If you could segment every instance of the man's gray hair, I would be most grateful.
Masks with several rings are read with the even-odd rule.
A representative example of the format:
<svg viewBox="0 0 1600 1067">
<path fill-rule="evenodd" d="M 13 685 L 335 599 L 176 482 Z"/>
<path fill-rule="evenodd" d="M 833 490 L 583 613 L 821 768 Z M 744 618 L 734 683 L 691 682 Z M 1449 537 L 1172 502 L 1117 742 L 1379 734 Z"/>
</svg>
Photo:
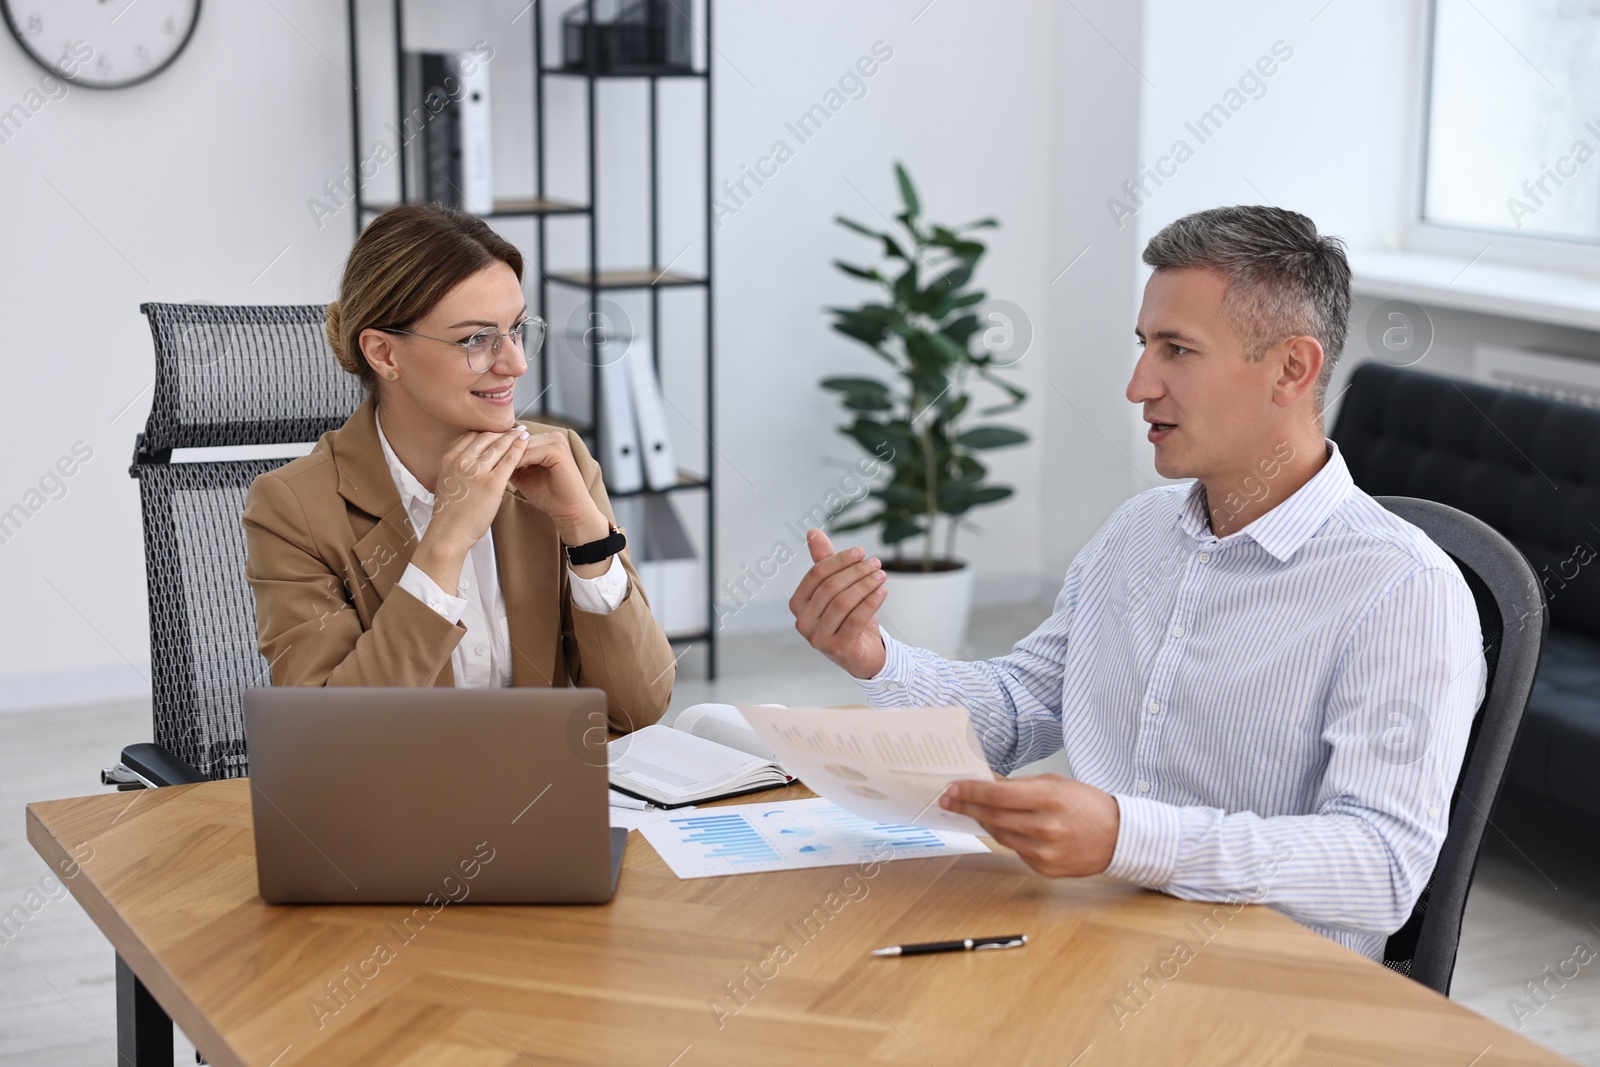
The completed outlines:
<svg viewBox="0 0 1600 1067">
<path fill-rule="evenodd" d="M 1196 268 L 1218 271 L 1228 281 L 1222 308 L 1250 360 L 1260 360 L 1270 346 L 1291 336 L 1306 335 L 1319 340 L 1326 357 L 1314 391 L 1316 407 L 1320 414 L 1332 372 L 1346 341 L 1350 304 L 1350 270 L 1340 238 L 1320 235 L 1311 219 L 1301 214 L 1273 207 L 1240 205 L 1204 210 L 1173 221 L 1152 238 L 1143 253 L 1143 261 L 1157 270 Z"/>
</svg>

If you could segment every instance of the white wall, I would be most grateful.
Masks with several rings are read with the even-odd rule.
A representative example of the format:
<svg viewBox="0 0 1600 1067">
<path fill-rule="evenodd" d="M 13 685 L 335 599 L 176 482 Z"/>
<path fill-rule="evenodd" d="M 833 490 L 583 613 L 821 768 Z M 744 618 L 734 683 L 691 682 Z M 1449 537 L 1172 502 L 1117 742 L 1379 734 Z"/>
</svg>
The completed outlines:
<svg viewBox="0 0 1600 1067">
<path fill-rule="evenodd" d="M 1107 87 L 1131 88 L 1125 62 L 1065 8 L 1033 0 L 978 5 L 917 0 L 870 6 L 827 0 L 775 17 L 768 6 L 724 1 L 718 4 L 715 180 L 734 177 L 786 134 L 784 123 L 818 101 L 879 40 L 894 51 L 866 85 L 717 231 L 721 575 L 731 578 L 795 537 L 786 525 L 824 499 L 859 453 L 833 430 L 841 416 L 816 380 L 872 367 L 872 357 L 827 329 L 826 305 L 862 300 L 864 291 L 829 266 L 833 257 L 862 258 L 864 244 L 830 222 L 837 213 L 872 222 L 897 210 L 890 161 L 903 159 L 917 179 L 929 216 L 948 222 L 999 216 L 981 283 L 1026 313 L 1035 338 L 1015 377 L 1034 397 L 1014 418 L 1038 443 L 992 456 L 995 475 L 1017 487 L 1016 499 L 978 514 L 985 536 L 961 538 L 988 598 L 1026 596 L 1056 584 L 1069 556 L 1130 487 L 1128 475 L 1106 464 L 1102 436 L 1071 427 L 1050 379 L 1085 410 L 1119 407 L 1120 386 L 1094 360 L 1107 338 L 1097 311 L 1106 277 L 1131 276 L 1127 250 L 1050 284 L 1085 239 L 1076 218 L 1093 207 L 1085 177 L 1111 139 L 1131 154 L 1132 107 L 1103 105 Z M 349 160 L 347 59 L 342 7 L 295 0 L 274 5 L 207 5 L 190 49 L 161 77 L 128 91 L 74 91 L 45 105 L 0 151 L 0 178 L 10 223 L 0 265 L 10 345 L 0 509 L 21 501 L 79 440 L 94 453 L 0 550 L 0 580 L 11 593 L 0 637 L 0 670 L 9 703 L 30 702 L 65 684 L 80 692 L 136 684 L 149 659 L 137 488 L 125 473 L 134 435 L 148 412 L 152 362 L 140 301 L 305 302 L 328 300 L 352 236 L 347 211 L 318 226 L 307 205 Z M 414 23 L 413 43 L 473 39 L 523 6 L 484 0 L 455 13 L 456 25 Z M 526 67 L 524 19 L 494 65 L 502 142 L 516 143 L 518 106 L 503 87 Z M 729 626 L 788 625 L 783 605 L 804 568 L 796 559 Z M 9 40 L 0 43 L 0 106 L 23 98 L 42 75 Z M 1108 0 L 1078 5 L 1136 53 L 1139 19 Z M 1132 321 L 1126 295 L 1110 317 L 1120 331 Z M 501 178 L 527 174 L 502 161 Z"/>
<path fill-rule="evenodd" d="M 890 163 L 903 160 L 918 185 L 926 216 L 953 225 L 991 214 L 1001 219 L 979 279 L 988 292 L 1018 304 L 1032 320 L 1036 339 L 1013 377 L 1036 398 L 1010 419 L 1040 437 L 1044 357 L 1053 349 L 1043 313 L 1052 257 L 1049 122 L 1052 97 L 1051 7 L 1022 0 L 982 6 L 921 1 L 883 6 L 830 2 L 807 5 L 805 18 L 774 19 L 765 6 L 721 4 L 718 48 L 747 78 L 721 67 L 716 179 L 735 178 L 781 139 L 796 147 L 795 156 L 722 223 L 717 235 L 721 282 L 718 288 L 720 427 L 723 441 L 721 571 L 732 580 L 785 547 L 797 555 L 728 626 L 790 625 L 785 603 L 807 565 L 798 520 L 841 484 L 842 466 L 865 455 L 834 429 L 845 422 L 835 397 L 817 388 L 817 380 L 834 374 L 880 374 L 886 365 L 860 346 L 830 331 L 823 307 L 873 299 L 872 287 L 846 278 L 830 265 L 833 258 L 872 263 L 873 245 L 831 222 L 841 214 L 878 228 L 900 210 Z M 1014 499 L 976 515 L 986 536 L 960 535 L 957 552 L 975 560 L 979 581 L 1033 593 L 1040 554 L 1040 448 L 991 453 L 994 476 L 1018 487 Z M 866 96 L 845 106 L 803 146 L 784 126 L 834 87 L 839 76 L 880 41 L 894 53 L 870 80 Z"/>
<path fill-rule="evenodd" d="M 165 75 L 126 91 L 75 90 L 46 103 L 0 149 L 0 188 L 7 234 L 0 246 L 0 308 L 5 324 L 3 445 L 0 449 L 0 511 L 24 501 L 56 462 L 81 440 L 93 455 L 0 549 L 0 583 L 7 591 L 0 635 L 0 697 L 40 697 L 39 680 L 82 688 L 137 685 L 149 657 L 137 488 L 126 472 L 135 434 L 148 412 L 153 363 L 140 301 L 301 302 L 324 299 L 351 237 L 348 225 L 315 226 L 304 204 L 349 156 L 342 6 L 301 1 L 277 4 L 207 4 L 189 49 Z M 25 99 L 43 75 L 6 34 L 0 37 L 0 110 Z"/>
<path fill-rule="evenodd" d="M 1396 246 L 1412 205 L 1411 184 L 1426 0 L 1293 0 L 1219 0 L 1198 6 L 1178 0 L 1146 0 L 1145 69 L 1156 85 L 1146 87 L 1141 125 L 1141 162 L 1152 165 L 1184 140 L 1194 153 L 1162 187 L 1153 190 L 1127 224 L 1138 228 L 1141 245 L 1165 224 L 1189 212 L 1225 204 L 1267 203 L 1308 214 L 1323 233 L 1338 235 L 1352 248 Z M 1333 393 L 1351 365 L 1368 357 L 1362 316 L 1371 310 L 1358 302 Z M 1238 107 L 1203 143 L 1187 126 L 1218 102 Z M 1254 65 L 1280 42 L 1279 53 L 1291 52 L 1270 77 L 1261 77 Z M 1135 431 L 1142 470 L 1157 481 L 1140 426 Z M 1260 85 L 1229 99 L 1248 70 L 1260 76 Z M 1142 287 L 1149 270 L 1141 267 L 1138 284 Z"/>
<path fill-rule="evenodd" d="M 868 289 L 837 274 L 832 258 L 864 259 L 865 243 L 831 223 L 836 213 L 875 223 L 898 210 L 890 162 L 909 165 L 930 217 L 949 222 L 998 215 L 981 284 L 1022 310 L 1034 338 L 1014 377 L 1033 397 L 1012 419 L 1035 437 L 1030 447 L 992 454 L 995 476 L 1018 487 L 1015 499 L 977 514 L 984 536 L 962 535 L 957 550 L 975 561 L 981 598 L 1020 599 L 1055 590 L 1071 557 L 1122 499 L 1158 482 L 1134 407 L 1124 401 L 1146 239 L 1172 217 L 1214 204 L 1267 201 L 1302 210 L 1355 246 L 1393 244 L 1407 213 L 1422 0 L 1225 0 L 1200 6 L 1169 0 L 848 3 L 830 0 L 787 9 L 723 0 L 717 6 L 714 182 L 736 178 L 782 138 L 794 154 L 716 229 L 720 578 L 737 579 L 782 548 L 796 556 L 725 621 L 730 629 L 789 625 L 784 604 L 804 568 L 797 520 L 837 489 L 859 450 L 835 431 L 841 412 L 815 382 L 826 375 L 876 370 L 871 355 L 828 329 L 827 305 L 862 301 Z M 76 91 L 46 104 L 0 151 L 9 238 L 0 248 L 0 299 L 11 325 L 0 509 L 20 501 L 79 440 L 94 454 L 0 551 L 0 581 L 11 591 L 0 642 L 1 703 L 29 702 L 68 680 L 80 692 L 137 683 L 148 656 L 140 519 L 126 456 L 148 410 L 151 357 L 139 301 L 303 302 L 328 300 L 352 235 L 346 212 L 318 226 L 306 204 L 349 160 L 345 30 L 341 6 L 289 0 L 274 5 L 207 5 L 191 48 L 165 75 L 127 92 Z M 526 117 L 527 19 L 507 27 L 522 3 L 480 0 L 413 22 L 412 44 L 462 44 L 491 35 L 500 145 L 517 145 Z M 875 43 L 894 52 L 818 133 L 801 145 L 784 124 L 820 100 Z M 1280 40 L 1294 52 L 1204 145 L 1185 129 Z M 1106 204 L 1184 137 L 1194 156 L 1119 220 Z M 42 74 L 9 41 L 0 43 L 0 108 L 22 98 Z M 692 97 L 666 98 L 669 150 L 692 162 Z M 666 251 L 700 262 L 699 217 L 673 216 Z M 637 152 L 638 116 L 619 113 L 606 152 Z M 626 254 L 636 202 L 613 213 L 606 246 Z M 693 445 L 708 416 L 683 395 L 678 444 Z M 507 148 L 496 163 L 501 181 L 526 180 L 527 159 Z M 566 155 L 552 161 L 555 175 L 580 175 Z"/>
<path fill-rule="evenodd" d="M 1153 31 L 1140 6 L 1116 0 L 1087 1 L 1059 7 L 1054 36 L 1055 106 L 1048 135 L 1052 146 L 1051 257 L 1049 265 L 1050 345 L 1044 354 L 1048 379 L 1041 393 L 1046 424 L 1039 491 L 1044 503 L 1040 584 L 1053 597 L 1072 558 L 1116 506 L 1145 485 L 1138 474 L 1149 444 L 1130 445 L 1139 412 L 1123 398 L 1132 363 L 1127 359 L 1137 308 L 1135 282 L 1140 244 L 1135 227 L 1114 225 L 1101 202 L 1137 166 L 1141 101 L 1150 88 L 1140 71 L 1144 35 Z"/>
</svg>

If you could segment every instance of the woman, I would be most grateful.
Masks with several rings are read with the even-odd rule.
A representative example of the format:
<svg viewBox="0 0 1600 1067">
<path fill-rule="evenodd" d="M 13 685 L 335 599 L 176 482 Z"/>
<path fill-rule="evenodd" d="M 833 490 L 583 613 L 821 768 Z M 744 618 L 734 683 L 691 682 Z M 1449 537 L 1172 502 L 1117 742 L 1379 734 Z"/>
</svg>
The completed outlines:
<svg viewBox="0 0 1600 1067">
<path fill-rule="evenodd" d="M 327 308 L 326 335 L 342 368 L 359 376 L 369 395 L 341 429 L 324 435 L 310 454 L 255 479 L 244 507 L 248 578 L 256 595 L 258 642 L 276 685 L 458 686 L 588 686 L 606 691 L 611 725 L 627 731 L 656 721 L 667 707 L 676 665 L 616 529 L 599 468 L 574 432 L 515 420 L 512 388 L 543 339 L 544 323 L 526 313 L 520 253 L 479 218 L 434 205 L 405 203 L 385 211 L 360 235 L 347 261 L 337 302 Z"/>
</svg>

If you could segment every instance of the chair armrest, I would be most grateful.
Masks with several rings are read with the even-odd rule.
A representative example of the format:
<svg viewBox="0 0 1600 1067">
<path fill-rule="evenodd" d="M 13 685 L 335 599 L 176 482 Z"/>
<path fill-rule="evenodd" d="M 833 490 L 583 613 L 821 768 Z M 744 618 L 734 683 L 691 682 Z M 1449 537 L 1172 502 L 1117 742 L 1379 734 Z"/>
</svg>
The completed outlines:
<svg viewBox="0 0 1600 1067">
<path fill-rule="evenodd" d="M 160 745 L 152 743 L 138 743 L 122 749 L 120 765 L 102 771 L 102 784 L 140 785 L 153 788 L 171 785 L 196 783 L 208 780 L 204 775 Z"/>
</svg>

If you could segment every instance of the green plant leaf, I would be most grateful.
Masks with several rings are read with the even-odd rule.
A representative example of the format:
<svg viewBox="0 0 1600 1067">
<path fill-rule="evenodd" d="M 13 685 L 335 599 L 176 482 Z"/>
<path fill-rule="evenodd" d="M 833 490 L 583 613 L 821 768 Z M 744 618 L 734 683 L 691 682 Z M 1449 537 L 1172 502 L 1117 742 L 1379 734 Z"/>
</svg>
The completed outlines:
<svg viewBox="0 0 1600 1067">
<path fill-rule="evenodd" d="M 833 266 L 845 273 L 859 278 L 876 282 L 884 281 L 883 277 L 876 268 L 866 269 L 838 260 L 833 260 Z"/>
<path fill-rule="evenodd" d="M 959 317 L 945 324 L 939 332 L 964 351 L 970 338 L 979 328 L 979 322 L 976 315 L 968 314 Z"/>
<path fill-rule="evenodd" d="M 914 218 L 920 214 L 920 204 L 911 179 L 901 163 L 896 162 L 895 171 L 901 195 L 907 214 Z"/>
<path fill-rule="evenodd" d="M 986 217 L 957 227 L 958 230 L 964 230 L 980 228 L 998 228 L 999 224 L 998 220 L 992 217 Z"/>
<path fill-rule="evenodd" d="M 917 294 L 918 274 L 918 266 L 914 260 L 909 260 L 905 270 L 894 282 L 893 287 L 894 297 L 897 303 L 903 306 L 911 306 L 915 310 L 913 303 Z"/>
<path fill-rule="evenodd" d="M 985 368 L 979 370 L 979 375 L 987 382 L 995 386 L 1008 394 L 1015 404 L 1019 404 L 1026 399 L 1027 395 L 1025 391 L 1002 379 L 995 376 L 992 371 Z"/>
<path fill-rule="evenodd" d="M 921 535 L 924 531 L 922 526 L 909 518 L 897 515 L 887 517 L 879 537 L 884 543 L 892 545 L 913 537 Z"/>
<path fill-rule="evenodd" d="M 886 236 L 883 232 L 871 229 L 843 216 L 835 216 L 835 222 L 864 236 L 876 239 Z"/>
<path fill-rule="evenodd" d="M 849 393 L 841 399 L 842 405 L 849 411 L 866 413 L 887 411 L 892 410 L 893 404 L 886 396 L 864 393 Z"/>
<path fill-rule="evenodd" d="M 957 436 L 957 443 L 964 448 L 975 449 L 988 449 L 1018 445 L 1025 443 L 1029 440 L 1027 433 L 1012 428 L 997 426 L 984 426 L 971 428 Z"/>
<path fill-rule="evenodd" d="M 1005 486 L 975 487 L 968 483 L 948 483 L 939 490 L 939 512 L 953 516 L 962 514 L 974 507 L 998 502 L 1012 495 L 1013 489 Z"/>
<path fill-rule="evenodd" d="M 957 394 L 953 391 L 946 393 L 937 403 L 940 422 L 948 425 L 958 419 L 964 413 L 970 402 L 970 394 L 962 393 Z"/>
<path fill-rule="evenodd" d="M 908 484 L 891 483 L 872 490 L 869 495 L 882 501 L 890 509 L 919 510 L 925 506 L 925 494 Z"/>
<path fill-rule="evenodd" d="M 961 455 L 956 457 L 956 480 L 969 483 L 980 481 L 987 473 L 986 468 L 976 459 L 969 455 Z"/>
<path fill-rule="evenodd" d="M 839 429 L 842 434 L 849 437 L 882 462 L 890 462 L 898 466 L 904 458 L 914 453 L 915 438 L 908 424 L 903 420 L 880 421 L 867 415 L 858 415 L 854 422 Z"/>
<path fill-rule="evenodd" d="M 867 392 L 881 394 L 886 396 L 890 393 L 889 386 L 877 379 L 858 377 L 832 377 L 821 380 L 819 384 L 822 388 L 849 393 L 860 392 Z"/>
<path fill-rule="evenodd" d="M 884 342 L 894 323 L 902 321 L 902 317 L 892 309 L 881 305 L 869 304 L 857 309 L 841 308 L 828 309 L 837 317 L 832 328 L 875 349 Z"/>
<path fill-rule="evenodd" d="M 944 364 L 952 366 L 959 365 L 967 361 L 968 355 L 966 347 L 962 344 L 958 343 L 942 332 L 926 334 L 929 344 Z"/>
<path fill-rule="evenodd" d="M 854 440 L 870 453 L 879 454 L 880 447 L 894 448 L 893 436 L 885 424 L 865 416 L 858 416 L 852 424 L 841 428 L 841 432 Z"/>
</svg>

